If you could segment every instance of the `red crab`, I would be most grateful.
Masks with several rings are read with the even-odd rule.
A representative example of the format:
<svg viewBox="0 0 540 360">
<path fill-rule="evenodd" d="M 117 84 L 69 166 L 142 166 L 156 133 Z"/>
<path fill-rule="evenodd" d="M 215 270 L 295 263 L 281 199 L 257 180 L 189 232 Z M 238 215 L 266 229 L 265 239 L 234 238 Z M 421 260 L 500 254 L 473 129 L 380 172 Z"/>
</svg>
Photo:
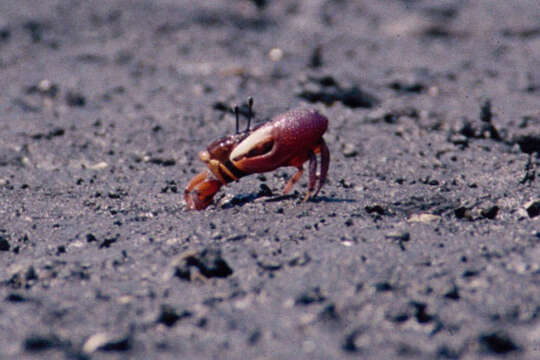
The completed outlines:
<svg viewBox="0 0 540 360">
<path fill-rule="evenodd" d="M 249 108 L 247 129 L 242 132 L 238 132 L 239 114 L 238 106 L 235 107 L 236 121 L 236 133 L 217 140 L 211 143 L 206 150 L 199 153 L 199 157 L 206 165 L 208 169 L 193 177 L 185 189 L 185 199 L 188 210 L 194 209 L 199 210 L 204 209 L 211 204 L 214 196 L 222 186 L 247 175 L 272 171 L 283 166 L 293 166 L 299 170 L 292 176 L 283 189 L 284 194 L 288 193 L 303 174 L 303 164 L 309 160 L 309 175 L 308 190 L 305 196 L 304 201 L 317 195 L 324 183 L 327 175 L 330 159 L 329 150 L 322 136 L 326 131 L 328 124 L 328 119 L 315 110 L 302 108 L 289 111 L 275 117 L 270 121 L 250 130 L 250 124 L 252 113 L 253 100 L 249 97 L 248 102 Z M 315 154 L 320 153 L 320 174 L 316 174 L 317 162 Z"/>
</svg>

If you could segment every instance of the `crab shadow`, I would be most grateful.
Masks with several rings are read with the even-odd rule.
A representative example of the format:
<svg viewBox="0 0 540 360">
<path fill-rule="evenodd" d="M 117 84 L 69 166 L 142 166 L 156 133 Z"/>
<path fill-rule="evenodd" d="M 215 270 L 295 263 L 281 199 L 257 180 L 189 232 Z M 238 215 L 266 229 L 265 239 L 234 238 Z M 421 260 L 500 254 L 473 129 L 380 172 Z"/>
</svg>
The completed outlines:
<svg viewBox="0 0 540 360">
<path fill-rule="evenodd" d="M 226 209 L 234 208 L 238 206 L 241 207 L 248 203 L 257 202 L 269 203 L 278 202 L 291 199 L 298 199 L 297 203 L 301 204 L 304 196 L 296 192 L 292 194 L 280 195 L 269 195 L 257 193 L 246 194 L 242 194 L 234 196 L 231 200 L 221 206 L 221 208 Z M 308 200 L 308 202 L 319 203 L 354 203 L 358 200 L 351 199 L 327 197 L 328 196 L 317 196 L 316 198 Z"/>
</svg>

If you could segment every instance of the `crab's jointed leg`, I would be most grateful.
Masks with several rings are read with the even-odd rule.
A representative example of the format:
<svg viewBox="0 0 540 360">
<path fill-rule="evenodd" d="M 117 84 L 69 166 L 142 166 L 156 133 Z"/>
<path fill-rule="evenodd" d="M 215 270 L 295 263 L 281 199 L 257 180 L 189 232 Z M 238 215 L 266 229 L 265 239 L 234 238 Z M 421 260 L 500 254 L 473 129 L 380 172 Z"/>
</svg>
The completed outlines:
<svg viewBox="0 0 540 360">
<path fill-rule="evenodd" d="M 285 186 L 283 190 L 283 194 L 285 194 L 289 193 L 292 189 L 295 183 L 300 179 L 302 175 L 304 170 L 302 165 L 301 165 L 296 169 L 298 169 L 297 173 L 291 177 Z"/>
<path fill-rule="evenodd" d="M 300 179 L 303 173 L 303 162 L 309 160 L 309 171 L 308 190 L 303 200 L 306 201 L 310 198 L 317 196 L 327 177 L 330 160 L 330 155 L 329 150 L 323 138 L 321 138 L 318 146 L 308 152 L 307 157 L 305 155 L 294 159 L 290 161 L 289 165 L 297 167 L 298 171 L 292 176 L 283 189 L 283 193 L 286 194 L 290 192 L 295 183 Z M 317 158 L 315 154 L 317 154 L 320 153 L 320 172 L 317 176 Z"/>
<path fill-rule="evenodd" d="M 323 138 L 322 138 L 319 146 L 320 156 L 320 169 L 319 180 L 316 191 L 313 195 L 313 197 L 317 196 L 326 179 L 329 167 L 330 159 L 330 153 L 328 147 Z"/>
<path fill-rule="evenodd" d="M 315 188 L 315 184 L 317 180 L 317 175 L 316 171 L 317 165 L 317 159 L 314 152 L 310 150 L 309 155 L 309 173 L 308 190 L 303 200 L 303 202 L 307 201 L 310 197 L 311 194 Z"/>
</svg>

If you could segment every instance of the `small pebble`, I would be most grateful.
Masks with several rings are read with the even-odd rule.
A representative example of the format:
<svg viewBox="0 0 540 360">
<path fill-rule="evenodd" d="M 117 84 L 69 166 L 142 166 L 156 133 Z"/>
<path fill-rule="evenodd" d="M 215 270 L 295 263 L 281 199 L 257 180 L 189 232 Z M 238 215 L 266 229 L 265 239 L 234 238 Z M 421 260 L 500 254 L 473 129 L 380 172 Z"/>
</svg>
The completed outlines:
<svg viewBox="0 0 540 360">
<path fill-rule="evenodd" d="M 278 48 L 274 48 L 270 50 L 269 54 L 268 54 L 270 59 L 274 62 L 280 61 L 283 57 L 284 53 L 282 49 Z"/>
<path fill-rule="evenodd" d="M 431 223 L 432 222 L 439 221 L 442 217 L 437 215 L 427 213 L 423 213 L 421 214 L 414 214 L 409 217 L 408 221 L 411 222 Z"/>
<path fill-rule="evenodd" d="M 359 154 L 356 148 L 353 144 L 349 143 L 346 143 L 343 147 L 342 152 L 344 156 L 348 158 L 353 157 L 354 157 Z"/>
</svg>

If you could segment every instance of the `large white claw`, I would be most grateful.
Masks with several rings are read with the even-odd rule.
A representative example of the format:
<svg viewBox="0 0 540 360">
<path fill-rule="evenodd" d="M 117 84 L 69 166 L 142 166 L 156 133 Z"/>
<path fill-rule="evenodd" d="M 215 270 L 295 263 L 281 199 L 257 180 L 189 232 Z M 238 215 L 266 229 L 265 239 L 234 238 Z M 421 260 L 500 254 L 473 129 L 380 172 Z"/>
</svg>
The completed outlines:
<svg viewBox="0 0 540 360">
<path fill-rule="evenodd" d="M 249 153 L 251 149 L 260 144 L 265 140 L 270 137 L 273 127 L 271 126 L 264 126 L 255 131 L 241 142 L 231 153 L 229 158 L 231 161 L 235 161 L 239 159 Z"/>
</svg>

